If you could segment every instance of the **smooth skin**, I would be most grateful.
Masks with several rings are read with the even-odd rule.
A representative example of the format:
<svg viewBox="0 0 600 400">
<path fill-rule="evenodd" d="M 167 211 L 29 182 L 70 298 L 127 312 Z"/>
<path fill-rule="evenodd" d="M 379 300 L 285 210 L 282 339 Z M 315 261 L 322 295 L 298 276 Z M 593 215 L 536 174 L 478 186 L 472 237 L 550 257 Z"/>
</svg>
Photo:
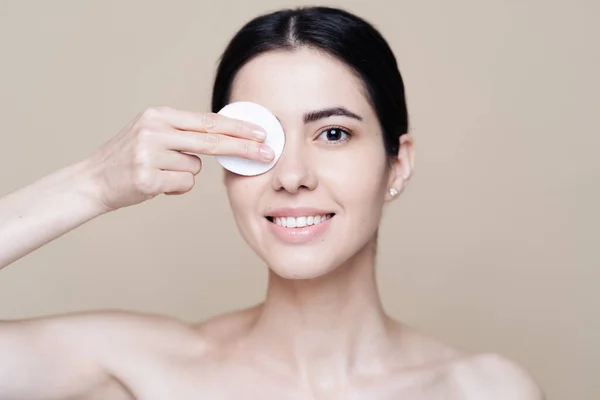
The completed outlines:
<svg viewBox="0 0 600 400">
<path fill-rule="evenodd" d="M 0 323 L 0 399 L 293 399 L 538 400 L 544 397 L 529 375 L 516 364 L 495 354 L 469 355 L 433 340 L 386 316 L 379 298 L 374 272 L 377 231 L 385 204 L 393 200 L 389 188 L 402 192 L 414 169 L 414 147 L 411 135 L 402 135 L 399 155 L 388 163 L 377 118 L 356 76 L 338 61 L 307 48 L 294 51 L 265 53 L 243 66 L 234 83 L 230 101 L 253 101 L 268 107 L 281 121 L 286 133 L 286 149 L 273 169 L 262 175 L 244 178 L 225 171 L 224 180 L 236 223 L 245 240 L 269 268 L 269 285 L 264 303 L 192 326 L 165 316 L 107 311 L 76 314 Z M 97 216 L 165 194 L 188 193 L 202 164 L 193 154 L 236 155 L 260 160 L 262 144 L 253 127 L 216 115 L 162 108 L 149 108 L 92 156 L 0 199 L 0 264 L 1 268 Z M 267 215 L 274 207 L 314 207 L 335 213 L 322 237 L 307 243 L 287 243 L 273 234 Z M 342 107 L 361 118 L 336 115 L 307 119 L 311 112 Z"/>
</svg>

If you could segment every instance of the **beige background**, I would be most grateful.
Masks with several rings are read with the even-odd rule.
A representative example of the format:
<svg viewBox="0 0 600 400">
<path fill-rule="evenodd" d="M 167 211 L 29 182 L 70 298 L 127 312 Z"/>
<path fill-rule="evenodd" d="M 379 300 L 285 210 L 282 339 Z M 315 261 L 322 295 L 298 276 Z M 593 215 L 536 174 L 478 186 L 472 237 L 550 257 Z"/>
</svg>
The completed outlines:
<svg viewBox="0 0 600 400">
<path fill-rule="evenodd" d="M 407 192 L 387 211 L 382 230 L 379 274 L 385 305 L 391 314 L 443 340 L 474 351 L 498 351 L 514 359 L 530 370 L 552 399 L 600 399 L 600 353 L 598 224 L 599 219 L 600 78 L 599 1 L 584 1 L 382 1 L 364 1 L 332 1 L 323 4 L 343 6 L 376 24 L 396 52 L 406 83 L 413 132 L 418 146 L 417 172 Z M 230 37 L 246 20 L 266 11 L 303 4 L 299 1 L 19 1 L 0 0 L 0 193 L 6 193 L 86 155 L 118 131 L 146 105 L 162 105 L 207 111 L 216 61 Z M 265 270 L 237 234 L 220 181 L 220 169 L 214 160 L 207 160 L 194 192 L 182 197 L 165 197 L 94 220 L 0 272 L 0 318 L 7 319 L 85 309 L 113 307 L 160 312 L 194 320 L 261 300 L 265 284 Z"/>
</svg>

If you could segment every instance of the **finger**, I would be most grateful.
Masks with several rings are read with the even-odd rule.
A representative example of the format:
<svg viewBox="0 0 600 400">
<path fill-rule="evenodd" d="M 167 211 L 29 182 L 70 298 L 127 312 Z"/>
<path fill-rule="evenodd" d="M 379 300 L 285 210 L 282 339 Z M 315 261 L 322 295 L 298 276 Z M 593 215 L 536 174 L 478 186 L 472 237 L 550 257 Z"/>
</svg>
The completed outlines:
<svg viewBox="0 0 600 400">
<path fill-rule="evenodd" d="M 262 141 L 266 138 L 266 133 L 262 127 L 251 123 L 227 117 L 214 113 L 202 113 L 168 108 L 163 111 L 165 120 L 173 127 L 180 130 L 204 133 L 214 133 L 255 140 Z"/>
<path fill-rule="evenodd" d="M 161 193 L 185 193 L 190 191 L 193 187 L 195 183 L 195 178 L 193 174 L 189 172 L 169 171 L 160 171 L 157 177 L 159 189 Z"/>
<path fill-rule="evenodd" d="M 169 149 L 188 153 L 218 156 L 231 156 L 240 157 L 252 160 L 267 162 L 271 161 L 275 156 L 273 150 L 267 145 L 250 140 L 237 138 L 219 134 L 205 133 L 195 133 L 184 131 L 176 131 L 174 132 L 166 132 L 162 137 L 165 146 Z"/>
<path fill-rule="evenodd" d="M 202 165 L 200 158 L 194 155 L 186 154 L 176 151 L 168 150 L 157 153 L 154 158 L 154 166 L 159 169 L 163 170 L 183 172 L 189 172 L 195 175 L 201 171 Z"/>
</svg>

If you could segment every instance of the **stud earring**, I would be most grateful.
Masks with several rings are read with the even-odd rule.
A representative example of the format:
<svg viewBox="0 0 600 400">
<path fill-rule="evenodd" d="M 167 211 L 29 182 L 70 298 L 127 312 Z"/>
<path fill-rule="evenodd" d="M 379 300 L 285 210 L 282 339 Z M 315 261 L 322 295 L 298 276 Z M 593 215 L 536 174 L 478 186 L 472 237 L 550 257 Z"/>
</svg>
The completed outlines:
<svg viewBox="0 0 600 400">
<path fill-rule="evenodd" d="M 389 191 L 390 196 L 393 197 L 397 196 L 398 194 L 398 190 L 394 188 L 390 188 Z"/>
</svg>

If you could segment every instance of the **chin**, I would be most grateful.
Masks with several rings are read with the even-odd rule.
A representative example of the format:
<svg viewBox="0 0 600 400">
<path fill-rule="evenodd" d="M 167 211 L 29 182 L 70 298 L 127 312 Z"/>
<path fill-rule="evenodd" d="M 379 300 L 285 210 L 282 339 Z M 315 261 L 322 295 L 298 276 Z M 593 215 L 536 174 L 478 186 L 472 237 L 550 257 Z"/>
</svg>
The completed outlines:
<svg viewBox="0 0 600 400">
<path fill-rule="evenodd" d="M 322 257 L 315 254 L 311 254 L 310 250 L 306 251 L 298 250 L 296 254 L 290 255 L 289 252 L 278 257 L 272 256 L 265 260 L 271 272 L 284 279 L 299 280 L 315 279 L 326 275 L 337 268 L 337 263 L 329 262 Z"/>
</svg>

